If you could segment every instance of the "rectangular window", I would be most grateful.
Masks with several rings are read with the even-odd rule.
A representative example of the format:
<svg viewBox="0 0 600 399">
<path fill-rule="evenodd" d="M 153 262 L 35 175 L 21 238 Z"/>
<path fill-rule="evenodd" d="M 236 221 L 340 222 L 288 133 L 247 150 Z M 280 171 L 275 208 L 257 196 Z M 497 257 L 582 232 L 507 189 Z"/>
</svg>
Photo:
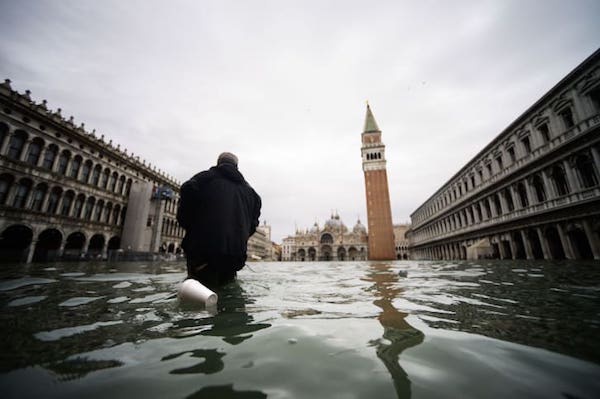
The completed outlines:
<svg viewBox="0 0 600 399">
<path fill-rule="evenodd" d="M 538 127 L 538 130 L 541 136 L 544 143 L 546 143 L 550 141 L 550 138 L 548 125 L 546 122 Z"/>
<path fill-rule="evenodd" d="M 516 160 L 515 152 L 513 147 L 511 147 L 507 149 L 507 153 L 509 154 L 509 157 L 511 161 L 511 163 L 514 163 Z"/>
<path fill-rule="evenodd" d="M 475 186 L 475 180 L 474 176 L 471 176 L 471 187 L 474 188 Z"/>
<path fill-rule="evenodd" d="M 521 139 L 521 140 L 525 153 L 528 154 L 531 152 L 531 146 L 529 136 L 526 136 Z"/>
<path fill-rule="evenodd" d="M 573 114 L 571 110 L 571 108 L 567 108 L 562 111 L 559 114 L 564 124 L 566 129 L 569 129 L 575 125 Z"/>
<path fill-rule="evenodd" d="M 488 171 L 488 176 L 490 176 L 491 178 L 492 174 L 492 167 L 491 163 L 488 163 L 486 166 L 486 167 Z"/>
<path fill-rule="evenodd" d="M 152 225 L 152 220 L 153 220 L 152 216 L 149 216 L 147 219 L 147 227 L 151 227 Z"/>
<path fill-rule="evenodd" d="M 600 87 L 595 89 L 589 93 L 589 96 L 597 112 L 600 112 Z"/>
<path fill-rule="evenodd" d="M 483 182 L 483 172 L 482 170 L 478 170 L 478 173 L 480 182 Z"/>
<path fill-rule="evenodd" d="M 496 159 L 497 164 L 499 171 L 502 171 L 503 169 L 503 163 L 502 156 L 498 156 Z"/>
</svg>

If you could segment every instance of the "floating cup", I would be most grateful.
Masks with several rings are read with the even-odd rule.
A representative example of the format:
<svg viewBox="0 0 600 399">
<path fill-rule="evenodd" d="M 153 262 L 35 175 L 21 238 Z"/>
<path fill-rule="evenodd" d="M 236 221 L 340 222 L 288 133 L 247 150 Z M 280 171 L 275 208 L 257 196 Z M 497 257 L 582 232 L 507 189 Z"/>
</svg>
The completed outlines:
<svg viewBox="0 0 600 399">
<path fill-rule="evenodd" d="M 186 280 L 180 285 L 178 295 L 180 300 L 188 303 L 199 304 L 204 304 L 208 307 L 217 305 L 218 296 L 212 291 L 196 280 L 191 278 Z"/>
</svg>

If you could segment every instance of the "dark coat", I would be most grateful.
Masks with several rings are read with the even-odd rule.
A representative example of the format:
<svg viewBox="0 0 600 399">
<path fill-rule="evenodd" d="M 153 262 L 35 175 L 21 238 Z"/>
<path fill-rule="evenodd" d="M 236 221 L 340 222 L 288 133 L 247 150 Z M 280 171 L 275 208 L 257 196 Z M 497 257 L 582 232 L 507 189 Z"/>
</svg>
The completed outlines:
<svg viewBox="0 0 600 399">
<path fill-rule="evenodd" d="M 178 222 L 186 231 L 182 246 L 188 258 L 210 258 L 222 256 L 246 259 L 247 245 L 248 238 L 255 232 L 259 222 L 261 203 L 261 198 L 245 180 L 243 176 L 233 164 L 223 163 L 195 175 L 182 185 L 177 216 Z M 243 267 L 243 263 L 239 265 L 231 265 L 237 268 Z"/>
</svg>

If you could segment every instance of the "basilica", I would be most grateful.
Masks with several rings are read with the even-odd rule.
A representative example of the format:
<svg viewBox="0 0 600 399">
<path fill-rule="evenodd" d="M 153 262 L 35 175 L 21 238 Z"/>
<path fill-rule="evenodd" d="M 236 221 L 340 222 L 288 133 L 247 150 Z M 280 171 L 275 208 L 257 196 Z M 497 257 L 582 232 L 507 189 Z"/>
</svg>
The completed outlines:
<svg viewBox="0 0 600 399">
<path fill-rule="evenodd" d="M 331 215 L 330 219 L 326 221 L 322 229 L 317 222 L 309 229 L 297 230 L 295 235 L 284 238 L 282 245 L 282 261 L 299 261 L 368 260 L 368 247 L 367 232 L 365 227 L 358 219 L 351 231 L 345 224 L 337 213 Z"/>
</svg>

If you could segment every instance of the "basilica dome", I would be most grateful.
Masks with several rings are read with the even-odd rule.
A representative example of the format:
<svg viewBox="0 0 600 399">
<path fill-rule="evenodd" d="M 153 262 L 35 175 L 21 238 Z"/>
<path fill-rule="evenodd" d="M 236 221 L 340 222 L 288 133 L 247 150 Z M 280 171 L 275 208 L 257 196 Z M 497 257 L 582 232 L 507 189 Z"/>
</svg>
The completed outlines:
<svg viewBox="0 0 600 399">
<path fill-rule="evenodd" d="M 357 222 L 353 228 L 353 232 L 359 234 L 366 234 L 366 228 L 360 221 L 360 219 L 358 219 Z"/>
</svg>

